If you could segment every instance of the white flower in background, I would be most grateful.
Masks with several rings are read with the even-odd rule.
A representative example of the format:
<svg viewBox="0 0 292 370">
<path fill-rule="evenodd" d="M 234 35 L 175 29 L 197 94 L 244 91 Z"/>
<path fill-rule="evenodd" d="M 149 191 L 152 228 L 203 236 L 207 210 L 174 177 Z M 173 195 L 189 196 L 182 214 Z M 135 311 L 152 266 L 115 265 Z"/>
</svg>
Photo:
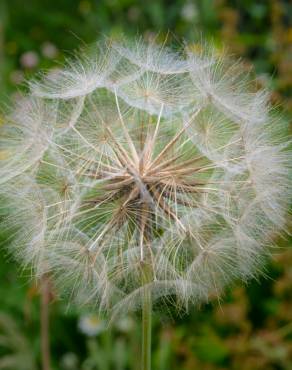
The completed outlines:
<svg viewBox="0 0 292 370">
<path fill-rule="evenodd" d="M 38 64 L 39 62 L 39 58 L 38 54 L 34 51 L 30 51 L 23 53 L 20 58 L 20 63 L 22 67 L 29 69 L 35 68 Z"/>
<path fill-rule="evenodd" d="M 52 43 L 50 42 L 46 42 L 42 44 L 42 48 L 41 49 L 43 56 L 44 56 L 49 59 L 51 59 L 55 58 L 58 54 L 58 50 L 56 46 Z"/>
<path fill-rule="evenodd" d="M 189 22 L 194 21 L 197 16 L 198 11 L 197 10 L 196 4 L 193 2 L 185 2 L 181 10 L 181 15 L 184 20 Z"/>
<path fill-rule="evenodd" d="M 106 325 L 105 321 L 98 317 L 98 315 L 92 314 L 84 314 L 79 318 L 78 327 L 80 331 L 81 332 L 87 336 L 91 337 L 92 336 L 96 336 L 101 333 L 106 329 Z"/>
<path fill-rule="evenodd" d="M 0 169 L 1 196 L 9 214 L 5 219 L 6 227 L 17 231 L 11 247 L 19 259 L 32 266 L 39 276 L 46 270 L 60 290 L 79 303 L 92 305 L 109 314 L 123 314 L 140 307 L 146 293 L 153 303 L 175 304 L 182 309 L 208 301 L 210 296 L 219 296 L 225 286 L 238 279 L 247 280 L 260 272 L 275 235 L 285 227 L 285 220 L 291 197 L 291 153 L 285 125 L 269 105 L 267 91 L 257 91 L 249 75 L 239 62 L 218 55 L 214 49 L 205 44 L 195 50 L 189 49 L 176 52 L 165 46 L 149 43 L 124 41 L 119 43 L 110 40 L 99 44 L 95 49 L 68 62 L 64 68 L 31 83 L 31 94 L 16 108 L 7 125 L 2 126 L 0 140 Z M 103 326 L 96 318 L 87 316 L 81 319 L 79 326 L 86 333 L 96 333 Z"/>
</svg>

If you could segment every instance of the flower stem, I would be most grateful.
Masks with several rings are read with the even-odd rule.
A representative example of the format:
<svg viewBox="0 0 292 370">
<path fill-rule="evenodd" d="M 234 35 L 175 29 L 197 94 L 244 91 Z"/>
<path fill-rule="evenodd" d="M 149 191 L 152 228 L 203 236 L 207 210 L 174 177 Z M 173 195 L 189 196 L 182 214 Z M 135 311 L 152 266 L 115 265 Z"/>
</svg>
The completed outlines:
<svg viewBox="0 0 292 370">
<path fill-rule="evenodd" d="M 146 286 L 143 294 L 142 311 L 142 366 L 141 370 L 151 370 L 151 333 L 152 313 L 152 309 L 151 292 Z"/>
<path fill-rule="evenodd" d="M 50 283 L 48 275 L 44 275 L 41 279 L 41 344 L 42 366 L 42 370 L 50 370 L 50 355 L 49 334 L 49 312 L 50 290 Z"/>
</svg>

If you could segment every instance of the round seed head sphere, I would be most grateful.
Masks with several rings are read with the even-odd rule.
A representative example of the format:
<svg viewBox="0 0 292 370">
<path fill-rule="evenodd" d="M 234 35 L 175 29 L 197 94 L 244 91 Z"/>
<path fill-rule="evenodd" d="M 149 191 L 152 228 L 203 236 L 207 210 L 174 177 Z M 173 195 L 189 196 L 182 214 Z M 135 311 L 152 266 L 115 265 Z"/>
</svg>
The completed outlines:
<svg viewBox="0 0 292 370">
<path fill-rule="evenodd" d="M 267 255 L 275 233 L 285 226 L 285 218 L 290 199 L 290 173 L 291 153 L 285 127 L 269 106 L 267 91 L 257 90 L 248 72 L 239 62 L 227 58 L 206 44 L 176 52 L 167 47 L 152 43 L 106 40 L 73 60 L 68 61 L 64 69 L 56 70 L 30 83 L 31 92 L 15 109 L 1 133 L 1 191 L 9 214 L 4 222 L 15 230 L 12 248 L 17 257 L 33 268 L 37 276 L 48 272 L 58 288 L 80 304 L 91 304 L 101 311 L 113 314 L 139 308 L 147 290 L 153 301 L 172 303 L 184 308 L 207 301 L 212 296 L 219 296 L 225 286 L 237 279 L 246 280 L 258 274 Z"/>
</svg>

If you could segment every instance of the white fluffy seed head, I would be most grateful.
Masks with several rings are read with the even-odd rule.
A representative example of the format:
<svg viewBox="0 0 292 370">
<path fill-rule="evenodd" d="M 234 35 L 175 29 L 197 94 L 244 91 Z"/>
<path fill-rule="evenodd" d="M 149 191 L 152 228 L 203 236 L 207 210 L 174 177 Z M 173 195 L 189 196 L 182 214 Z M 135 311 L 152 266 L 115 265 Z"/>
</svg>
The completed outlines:
<svg viewBox="0 0 292 370">
<path fill-rule="evenodd" d="M 221 56 L 205 43 L 198 51 L 190 49 L 179 53 L 163 46 L 139 40 L 133 43 L 108 41 L 98 44 L 94 51 L 68 62 L 65 68 L 30 83 L 31 92 L 17 108 L 7 124 L 2 129 L 0 140 L 2 218 L 7 229 L 13 230 L 11 249 L 23 263 L 32 266 L 38 276 L 48 271 L 62 291 L 79 303 L 98 306 L 100 310 L 112 314 L 138 308 L 146 291 L 151 293 L 153 302 L 171 302 L 187 309 L 190 303 L 199 304 L 214 296 L 219 296 L 226 285 L 237 279 L 247 280 L 259 273 L 275 234 L 285 227 L 285 219 L 291 196 L 291 148 L 284 125 L 276 114 L 271 112 L 265 91 L 256 91 L 240 63 Z"/>
</svg>

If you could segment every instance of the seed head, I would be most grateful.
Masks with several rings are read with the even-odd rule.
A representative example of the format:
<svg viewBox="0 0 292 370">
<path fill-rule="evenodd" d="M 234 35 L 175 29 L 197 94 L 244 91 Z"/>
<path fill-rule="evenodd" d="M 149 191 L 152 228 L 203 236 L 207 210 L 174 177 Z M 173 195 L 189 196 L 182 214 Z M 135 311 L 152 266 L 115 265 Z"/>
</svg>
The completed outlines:
<svg viewBox="0 0 292 370">
<path fill-rule="evenodd" d="M 124 312 L 139 307 L 145 289 L 150 292 L 153 300 L 171 302 L 187 308 L 190 302 L 197 304 L 207 301 L 210 296 L 219 296 L 226 285 L 237 279 L 246 280 L 258 274 L 277 230 L 283 229 L 290 198 L 290 173 L 291 153 L 284 126 L 269 106 L 267 91 L 256 91 L 250 76 L 239 62 L 227 58 L 205 44 L 195 51 L 189 48 L 179 53 L 153 43 L 146 44 L 139 40 L 133 43 L 106 41 L 97 45 L 93 52 L 81 55 L 61 69 L 30 83 L 31 91 L 15 109 L 7 125 L 2 128 L 0 144 L 2 195 L 5 199 L 4 210 L 7 214 L 4 223 L 15 230 L 11 248 L 24 263 L 32 266 L 37 276 L 49 272 L 59 288 L 81 304 L 92 304 L 109 313 Z"/>
</svg>

